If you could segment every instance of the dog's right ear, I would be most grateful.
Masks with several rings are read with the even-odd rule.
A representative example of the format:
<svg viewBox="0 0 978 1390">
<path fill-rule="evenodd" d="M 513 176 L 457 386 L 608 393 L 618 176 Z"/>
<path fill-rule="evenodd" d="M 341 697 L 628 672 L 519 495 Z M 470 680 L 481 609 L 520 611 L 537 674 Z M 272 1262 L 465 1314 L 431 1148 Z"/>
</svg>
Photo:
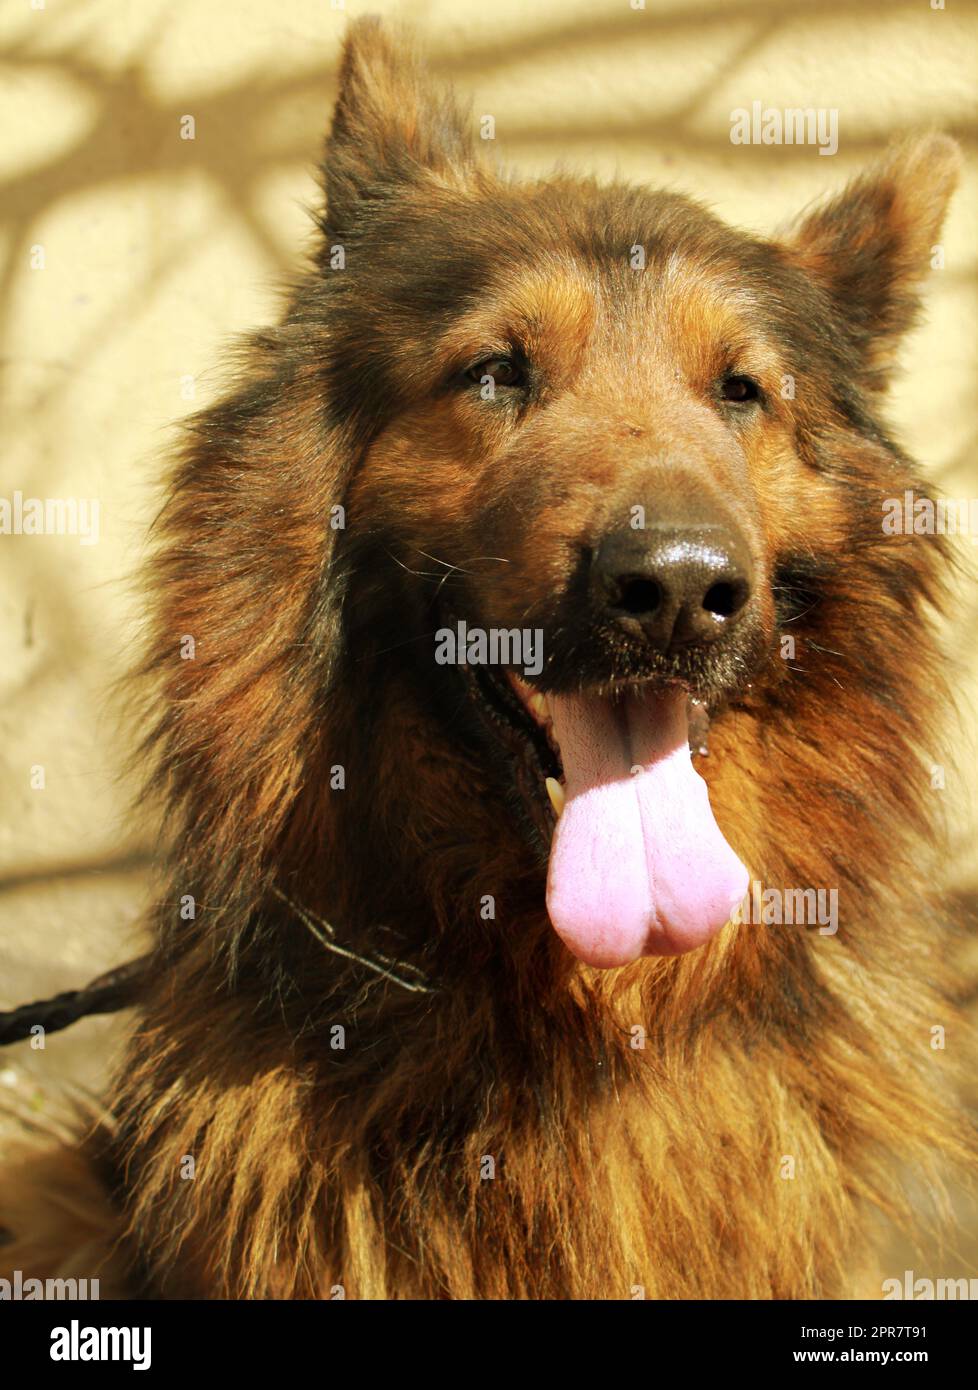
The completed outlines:
<svg viewBox="0 0 978 1390">
<path fill-rule="evenodd" d="M 343 49 L 338 96 L 324 158 L 323 179 L 327 202 L 322 227 L 331 237 L 349 235 L 370 206 L 397 193 L 406 185 L 421 181 L 429 170 L 445 175 L 460 170 L 472 160 L 472 147 L 466 121 L 450 90 L 430 80 L 410 34 L 405 29 L 389 27 L 375 16 L 366 16 L 351 24 Z"/>
</svg>

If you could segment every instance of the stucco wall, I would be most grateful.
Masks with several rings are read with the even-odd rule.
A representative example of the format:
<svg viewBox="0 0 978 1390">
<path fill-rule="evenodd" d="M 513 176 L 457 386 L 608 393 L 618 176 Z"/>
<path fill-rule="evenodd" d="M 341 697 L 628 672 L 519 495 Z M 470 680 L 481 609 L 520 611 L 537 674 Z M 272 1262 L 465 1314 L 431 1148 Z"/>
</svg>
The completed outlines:
<svg viewBox="0 0 978 1390">
<path fill-rule="evenodd" d="M 99 537 L 0 537 L 0 1007 L 74 985 L 137 950 L 155 832 L 127 809 L 132 786 L 120 772 L 130 737 L 107 695 L 135 649 L 137 604 L 132 585 L 174 421 L 209 400 L 224 344 L 274 313 L 277 287 L 310 240 L 304 205 L 316 196 L 311 172 L 335 90 L 335 59 L 347 18 L 369 9 L 415 18 L 427 33 L 434 69 L 473 97 L 473 116 L 495 116 L 495 157 L 535 172 L 554 163 L 690 190 L 735 222 L 767 231 L 844 179 L 898 134 L 932 124 L 958 135 L 969 161 L 944 240 L 947 266 L 929 277 L 926 320 L 908 343 L 890 414 L 900 436 L 949 494 L 978 496 L 975 393 L 977 9 L 961 0 L 934 11 L 928 0 L 648 0 L 643 10 L 618 0 L 497 0 L 493 4 L 353 2 L 335 9 L 325 0 L 46 0 L 7 0 L 0 11 L 0 250 L 0 496 L 99 498 Z M 944 793 L 955 830 L 950 882 L 969 903 L 978 885 L 973 844 L 977 594 L 967 588 L 953 642 L 965 719 Z M 116 1024 L 93 1021 L 50 1040 L 44 1059 L 22 1047 L 0 1054 L 0 1074 L 20 1107 L 43 1116 L 56 1077 L 97 1085 Z M 811 147 L 733 147 L 729 112 L 757 100 L 768 106 L 817 106 L 839 111 L 839 150 L 827 158 Z M 181 139 L 181 119 L 194 116 L 195 139 Z"/>
</svg>

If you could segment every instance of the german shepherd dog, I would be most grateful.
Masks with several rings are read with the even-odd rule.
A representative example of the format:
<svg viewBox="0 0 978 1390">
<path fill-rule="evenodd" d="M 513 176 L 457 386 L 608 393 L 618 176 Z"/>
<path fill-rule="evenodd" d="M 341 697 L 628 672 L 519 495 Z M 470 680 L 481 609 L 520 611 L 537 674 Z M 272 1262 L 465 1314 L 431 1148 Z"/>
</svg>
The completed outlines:
<svg viewBox="0 0 978 1390">
<path fill-rule="evenodd" d="M 932 627 L 949 562 L 942 538 L 887 533 L 885 501 L 929 492 L 884 424 L 884 397 L 899 338 L 914 319 L 960 159 L 953 141 L 933 133 L 904 144 L 777 240 L 734 231 L 688 197 L 563 176 L 519 184 L 478 158 L 472 120 L 428 79 L 407 38 L 370 19 L 351 26 L 327 151 L 316 259 L 277 328 L 257 334 L 226 398 L 196 417 L 159 524 L 150 657 L 156 711 L 148 741 L 172 855 L 128 1053 L 109 1101 L 113 1119 L 76 1146 L 8 1169 L 3 1189 L 10 1269 L 102 1273 L 103 1293 L 242 1298 L 826 1298 L 850 1293 L 881 1221 L 910 1210 L 900 1182 L 939 1194 L 939 1157 L 968 1151 L 957 1125 L 950 1054 L 932 1048 L 932 1029 L 947 1024 L 929 765 L 941 716 L 942 660 Z"/>
</svg>

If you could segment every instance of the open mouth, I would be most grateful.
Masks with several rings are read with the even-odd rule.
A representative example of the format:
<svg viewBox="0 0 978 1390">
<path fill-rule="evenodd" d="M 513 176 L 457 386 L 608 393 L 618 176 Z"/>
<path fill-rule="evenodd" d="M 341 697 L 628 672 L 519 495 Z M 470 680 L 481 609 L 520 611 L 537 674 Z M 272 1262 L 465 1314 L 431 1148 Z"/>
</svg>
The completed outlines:
<svg viewBox="0 0 978 1390">
<path fill-rule="evenodd" d="M 643 955 L 676 955 L 703 945 L 723 927 L 748 890 L 748 872 L 724 838 L 713 815 L 706 785 L 691 763 L 690 735 L 698 748 L 705 733 L 705 712 L 680 685 L 632 685 L 613 692 L 540 693 L 509 672 L 501 679 L 483 667 L 472 671 L 483 709 L 488 712 L 494 729 L 517 760 L 522 790 L 535 801 L 536 821 L 551 828 L 546 906 L 554 928 L 571 951 L 585 963 L 606 968 L 624 965 Z"/>
</svg>

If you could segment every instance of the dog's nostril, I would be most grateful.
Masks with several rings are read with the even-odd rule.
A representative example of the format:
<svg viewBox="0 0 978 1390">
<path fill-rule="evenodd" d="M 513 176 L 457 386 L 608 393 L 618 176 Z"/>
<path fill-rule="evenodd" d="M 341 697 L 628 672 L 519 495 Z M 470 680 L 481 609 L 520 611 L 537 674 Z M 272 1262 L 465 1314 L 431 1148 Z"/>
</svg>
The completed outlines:
<svg viewBox="0 0 978 1390">
<path fill-rule="evenodd" d="M 718 617 L 731 617 L 743 608 L 748 598 L 748 587 L 745 583 L 731 582 L 717 582 L 708 589 L 702 600 L 702 609 Z"/>
<path fill-rule="evenodd" d="M 627 577 L 619 582 L 619 594 L 615 606 L 626 613 L 636 616 L 655 612 L 663 598 L 661 586 L 655 580 L 639 577 Z"/>
</svg>

